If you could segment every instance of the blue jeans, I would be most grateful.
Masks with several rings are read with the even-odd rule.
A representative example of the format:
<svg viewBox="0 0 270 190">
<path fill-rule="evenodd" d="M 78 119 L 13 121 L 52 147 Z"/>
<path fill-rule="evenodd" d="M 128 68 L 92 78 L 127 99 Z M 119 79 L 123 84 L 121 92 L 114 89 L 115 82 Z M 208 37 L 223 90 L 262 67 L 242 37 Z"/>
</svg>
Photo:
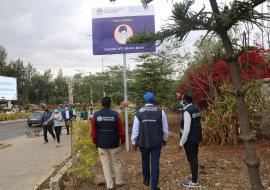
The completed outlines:
<svg viewBox="0 0 270 190">
<path fill-rule="evenodd" d="M 149 183 L 150 179 L 151 179 L 151 186 L 151 190 L 157 190 L 158 186 L 159 178 L 159 164 L 160 160 L 161 146 L 154 146 L 156 147 L 148 148 L 144 148 L 140 147 L 141 154 L 142 158 L 142 169 L 144 181 L 144 183 Z M 151 178 L 150 177 L 150 156 L 151 158 Z"/>
</svg>

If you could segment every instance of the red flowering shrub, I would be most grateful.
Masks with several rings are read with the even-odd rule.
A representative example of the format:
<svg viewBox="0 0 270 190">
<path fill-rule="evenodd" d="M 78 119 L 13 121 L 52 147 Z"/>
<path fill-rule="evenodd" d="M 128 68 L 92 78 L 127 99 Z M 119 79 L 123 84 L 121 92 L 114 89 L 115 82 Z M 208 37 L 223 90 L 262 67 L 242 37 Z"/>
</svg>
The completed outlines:
<svg viewBox="0 0 270 190">
<path fill-rule="evenodd" d="M 219 60 L 212 63 L 202 63 L 192 67 L 187 71 L 180 85 L 179 89 L 179 93 L 183 94 L 187 92 L 191 93 L 193 95 L 194 101 L 200 108 L 207 108 L 207 102 L 212 100 L 214 96 L 218 94 L 219 88 L 222 84 L 230 83 L 231 79 L 229 65 L 225 60 Z M 238 65 L 240 70 L 241 78 L 244 85 L 247 81 L 256 80 L 270 77 L 269 59 L 270 55 L 270 50 L 266 50 L 260 47 L 259 47 L 254 50 L 251 50 L 245 53 L 238 54 Z"/>
</svg>

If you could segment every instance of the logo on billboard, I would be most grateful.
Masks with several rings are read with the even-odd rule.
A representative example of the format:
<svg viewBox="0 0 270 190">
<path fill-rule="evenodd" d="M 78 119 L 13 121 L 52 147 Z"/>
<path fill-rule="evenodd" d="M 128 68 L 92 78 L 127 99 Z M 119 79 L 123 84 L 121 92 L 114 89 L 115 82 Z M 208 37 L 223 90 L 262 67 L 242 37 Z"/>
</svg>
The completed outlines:
<svg viewBox="0 0 270 190">
<path fill-rule="evenodd" d="M 114 37 L 116 41 L 120 44 L 126 44 L 127 39 L 133 36 L 133 31 L 131 27 L 129 25 L 125 24 L 120 24 L 122 25 L 119 25 L 115 28 L 114 33 Z"/>
<path fill-rule="evenodd" d="M 103 9 L 102 8 L 98 8 L 96 11 L 97 16 L 98 15 L 102 15 L 103 13 Z"/>
</svg>

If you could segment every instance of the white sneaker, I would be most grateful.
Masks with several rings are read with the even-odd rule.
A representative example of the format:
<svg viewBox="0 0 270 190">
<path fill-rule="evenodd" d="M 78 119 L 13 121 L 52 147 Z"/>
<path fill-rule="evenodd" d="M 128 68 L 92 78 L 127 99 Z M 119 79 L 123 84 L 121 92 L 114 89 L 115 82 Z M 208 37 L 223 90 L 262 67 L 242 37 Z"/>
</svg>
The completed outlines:
<svg viewBox="0 0 270 190">
<path fill-rule="evenodd" d="M 181 184 L 185 187 L 191 188 L 195 188 L 199 187 L 199 184 L 197 183 L 195 183 L 191 181 L 187 181 Z"/>
</svg>

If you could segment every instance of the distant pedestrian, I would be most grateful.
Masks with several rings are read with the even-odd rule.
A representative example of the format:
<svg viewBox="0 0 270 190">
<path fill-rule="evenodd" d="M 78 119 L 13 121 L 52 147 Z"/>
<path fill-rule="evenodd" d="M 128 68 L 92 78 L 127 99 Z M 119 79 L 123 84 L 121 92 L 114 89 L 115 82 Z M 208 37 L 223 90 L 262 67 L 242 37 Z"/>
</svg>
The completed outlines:
<svg viewBox="0 0 270 190">
<path fill-rule="evenodd" d="M 55 135 L 53 131 L 53 121 L 47 122 L 51 117 L 52 113 L 47 107 L 42 115 L 42 119 L 43 131 L 44 140 L 44 144 L 47 144 L 48 142 L 47 132 L 49 131 L 49 132 L 55 141 Z"/>
<path fill-rule="evenodd" d="M 120 186 L 124 185 L 122 174 L 122 166 L 120 156 L 121 149 L 120 145 L 124 145 L 125 139 L 124 129 L 120 115 L 114 110 L 110 109 L 111 105 L 111 97 L 103 97 L 101 103 L 103 108 L 95 113 L 92 119 L 92 127 L 91 134 L 93 142 L 98 149 L 106 182 L 107 189 L 113 190 L 113 181 L 111 171 L 111 167 L 110 162 L 111 162 L 114 170 L 115 180 L 116 186 Z"/>
<path fill-rule="evenodd" d="M 159 107 L 154 105 L 155 98 L 153 93 L 149 92 L 144 94 L 144 99 L 146 103 L 144 107 L 140 108 L 135 114 L 132 132 L 131 139 L 132 144 L 135 151 L 137 150 L 137 145 L 139 148 L 141 153 L 142 161 L 143 185 L 149 186 L 151 181 L 151 190 L 157 190 L 161 189 L 158 186 L 160 169 L 159 169 L 161 149 L 163 145 L 165 145 L 168 139 L 169 135 L 167 119 L 166 115 L 163 109 Z M 150 167 L 150 161 L 151 163 L 151 170 Z"/>
<path fill-rule="evenodd" d="M 73 117 L 73 110 L 69 108 L 69 107 L 66 103 L 65 108 L 63 112 L 62 111 L 65 122 L 67 133 L 65 134 L 69 135 L 70 134 L 70 130 L 69 130 L 72 125 L 71 126 L 71 122 Z"/>
<path fill-rule="evenodd" d="M 186 94 L 183 96 L 184 112 L 181 124 L 181 130 L 180 130 L 182 135 L 180 139 L 179 146 L 180 151 L 181 150 L 183 146 L 184 147 L 187 158 L 190 165 L 190 166 L 192 177 L 187 179 L 182 185 L 186 187 L 192 188 L 193 187 L 198 187 L 198 152 L 199 144 L 202 140 L 201 118 L 200 112 L 199 111 L 192 103 L 192 96 Z"/>
<path fill-rule="evenodd" d="M 57 109 L 56 108 L 52 114 L 51 118 L 45 123 L 48 124 L 48 122 L 53 121 L 54 125 L 55 132 L 56 134 L 57 141 L 58 145 L 57 143 L 56 147 L 60 147 L 60 136 L 62 128 L 63 125 L 64 127 L 65 123 L 65 122 L 61 112 Z"/>
<path fill-rule="evenodd" d="M 88 113 L 85 107 L 84 107 L 82 112 L 81 110 L 81 120 L 85 120 L 84 121 L 88 120 Z"/>
</svg>

